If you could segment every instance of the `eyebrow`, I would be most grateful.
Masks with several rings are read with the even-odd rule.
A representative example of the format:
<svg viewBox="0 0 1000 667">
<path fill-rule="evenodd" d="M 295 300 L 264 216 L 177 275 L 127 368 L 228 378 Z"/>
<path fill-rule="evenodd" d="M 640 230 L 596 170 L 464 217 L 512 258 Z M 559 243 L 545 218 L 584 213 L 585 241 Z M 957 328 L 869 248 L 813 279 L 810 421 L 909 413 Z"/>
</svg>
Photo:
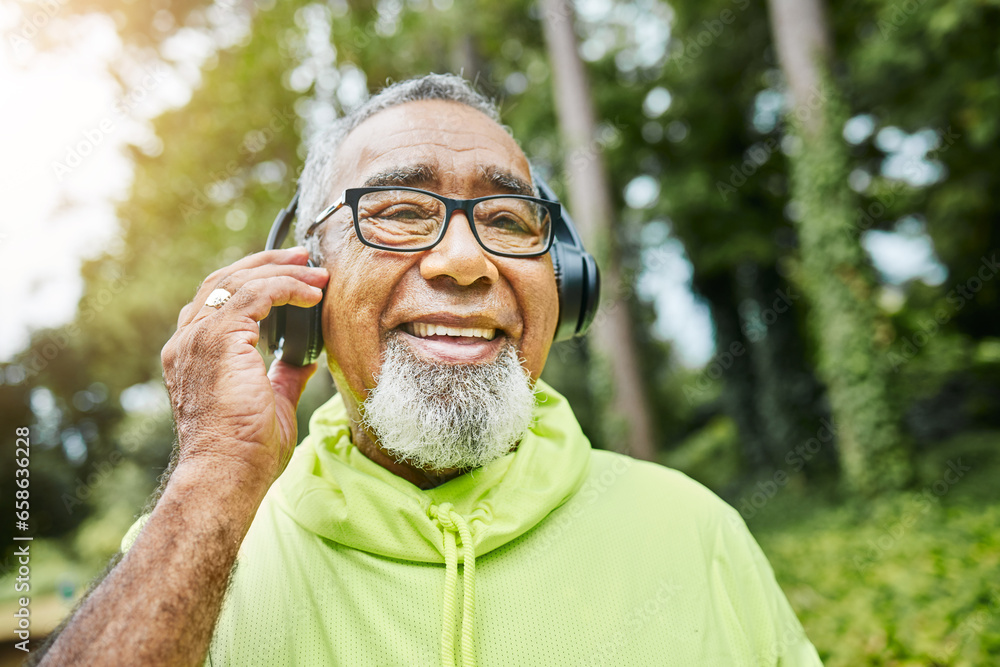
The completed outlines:
<svg viewBox="0 0 1000 667">
<path fill-rule="evenodd" d="M 481 167 L 478 180 L 493 189 L 512 194 L 516 194 L 530 196 L 535 196 L 535 191 L 531 184 L 510 172 L 494 166 Z"/>
<path fill-rule="evenodd" d="M 364 187 L 428 187 L 440 182 L 439 171 L 434 167 L 426 163 L 406 166 L 398 166 L 375 174 L 365 180 Z M 518 176 L 504 169 L 492 165 L 480 167 L 476 179 L 476 185 L 496 192 L 531 196 L 535 196 L 535 191 L 531 184 Z"/>
<path fill-rule="evenodd" d="M 365 180 L 363 187 L 384 187 L 389 186 L 416 187 L 430 185 L 438 181 L 436 169 L 424 163 L 410 166 L 398 166 L 376 174 Z"/>
</svg>

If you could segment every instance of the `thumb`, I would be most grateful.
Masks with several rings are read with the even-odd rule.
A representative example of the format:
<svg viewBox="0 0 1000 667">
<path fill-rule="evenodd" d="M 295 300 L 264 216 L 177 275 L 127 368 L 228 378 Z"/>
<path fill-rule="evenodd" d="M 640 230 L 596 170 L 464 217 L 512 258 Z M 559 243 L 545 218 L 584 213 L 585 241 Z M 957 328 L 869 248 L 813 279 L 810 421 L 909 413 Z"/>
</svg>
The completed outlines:
<svg viewBox="0 0 1000 667">
<path fill-rule="evenodd" d="M 268 377 L 276 394 L 285 398 L 292 406 L 296 407 L 308 381 L 318 368 L 318 364 L 314 363 L 306 366 L 295 366 L 276 359 L 272 363 L 268 372 Z"/>
</svg>

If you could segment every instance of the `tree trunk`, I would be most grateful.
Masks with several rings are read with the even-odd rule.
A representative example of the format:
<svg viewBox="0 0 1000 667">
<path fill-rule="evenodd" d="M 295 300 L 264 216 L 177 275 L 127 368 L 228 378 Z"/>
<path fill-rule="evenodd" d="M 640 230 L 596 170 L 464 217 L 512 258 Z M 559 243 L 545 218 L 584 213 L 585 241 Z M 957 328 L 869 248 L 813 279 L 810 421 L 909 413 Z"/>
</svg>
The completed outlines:
<svg viewBox="0 0 1000 667">
<path fill-rule="evenodd" d="M 586 246 L 597 258 L 601 268 L 602 292 L 605 296 L 593 325 L 593 341 L 596 373 L 609 372 L 611 382 L 610 413 L 604 421 L 609 425 L 607 442 L 624 450 L 636 458 L 653 460 L 656 453 L 650 409 L 640 374 L 628 304 L 612 301 L 631 291 L 622 289 L 618 257 L 613 239 L 614 214 L 610 193 L 610 184 L 601 158 L 593 144 L 596 128 L 595 113 L 585 69 L 577 49 L 577 40 L 573 26 L 573 10 L 567 0 L 545 0 L 542 4 L 544 30 L 551 64 L 557 114 L 566 150 L 566 176 L 568 202 Z M 606 384 L 599 377 L 594 384 Z"/>
<path fill-rule="evenodd" d="M 897 415 L 889 389 L 889 368 L 886 357 L 888 336 L 879 335 L 877 312 L 873 304 L 875 280 L 853 223 L 854 197 L 848 186 L 849 156 L 840 132 L 847 117 L 846 106 L 829 76 L 828 63 L 832 49 L 822 0 L 769 0 L 772 29 L 778 56 L 787 79 L 794 104 L 788 120 L 802 140 L 802 149 L 791 157 L 792 195 L 800 210 L 798 224 L 803 264 L 802 289 L 813 304 L 820 356 L 819 371 L 828 388 L 838 441 L 841 466 L 847 488 L 867 494 L 902 486 L 910 475 Z"/>
</svg>

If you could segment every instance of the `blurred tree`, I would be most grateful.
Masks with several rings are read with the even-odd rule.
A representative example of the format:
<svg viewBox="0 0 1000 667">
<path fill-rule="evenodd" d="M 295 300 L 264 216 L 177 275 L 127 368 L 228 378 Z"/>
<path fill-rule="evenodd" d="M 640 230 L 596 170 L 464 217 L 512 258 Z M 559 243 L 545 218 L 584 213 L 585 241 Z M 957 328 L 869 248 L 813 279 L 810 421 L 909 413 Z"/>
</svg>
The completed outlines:
<svg viewBox="0 0 1000 667">
<path fill-rule="evenodd" d="M 8 379 L 28 371 L 11 400 L 23 407 L 38 388 L 52 394 L 58 420 L 46 431 L 54 478 L 72 484 L 120 449 L 121 391 L 159 378 L 158 351 L 172 330 L 177 312 L 209 270 L 258 248 L 273 214 L 289 198 L 307 139 L 316 128 L 382 83 L 429 71 L 462 70 L 501 103 L 503 118 L 560 193 L 573 184 L 551 177 L 572 167 L 561 152 L 539 6 L 530 0 L 496 3 L 474 0 L 453 5 L 385 2 L 212 3 L 189 1 L 117 6 L 110 10 L 127 49 L 117 69 L 127 89 L 128 73 L 153 58 L 178 71 L 188 66 L 168 47 L 181 31 L 198 33 L 220 49 L 206 59 L 189 104 L 154 121 L 163 153 L 131 151 L 137 169 L 131 195 L 120 208 L 124 243 L 85 266 L 85 292 L 76 322 L 58 331 L 37 333 L 29 350 L 6 373 Z M 607 292 L 631 319 L 643 387 L 652 405 L 652 429 L 670 443 L 714 423 L 721 410 L 735 423 L 750 468 L 787 466 L 786 456 L 815 435 L 828 406 L 811 369 L 819 355 L 805 325 L 821 316 L 789 281 L 803 272 L 793 218 L 802 214 L 801 206 L 788 206 L 788 160 L 797 147 L 781 117 L 786 92 L 773 54 L 764 5 L 736 0 L 638 0 L 581 5 L 575 24 L 592 89 L 597 129 L 589 148 L 606 163 L 616 227 L 609 241 L 621 248 L 621 288 Z M 852 149 L 851 164 L 871 178 L 852 230 L 887 229 L 908 216 L 924 221 L 950 277 L 940 288 L 903 287 L 910 299 L 894 318 L 901 335 L 887 352 L 898 355 L 942 308 L 950 319 L 911 364 L 908 351 L 893 380 L 908 399 L 921 398 L 972 362 L 973 340 L 996 331 L 997 281 L 973 280 L 997 242 L 996 203 L 986 195 L 1000 183 L 996 138 L 1000 106 L 995 39 L 1000 9 L 980 3 L 925 3 L 906 9 L 889 0 L 836 2 L 832 30 L 846 69 L 838 82 L 851 107 L 871 114 L 875 128 Z M 651 307 L 635 296 L 637 279 L 664 269 L 651 252 L 677 238 L 693 264 L 692 286 L 708 305 L 716 326 L 716 354 L 700 372 L 680 370 L 651 329 Z M 611 446 L 601 432 L 601 395 L 611 392 L 585 377 L 593 359 L 582 346 L 555 347 L 545 374 L 568 394 L 595 446 Z M 896 126 L 912 133 L 933 128 L 939 145 L 925 156 L 940 169 L 936 182 L 912 183 L 882 172 L 892 153 L 873 137 Z M 634 209 L 623 195 L 635 180 L 653 180 L 660 196 Z M 170 447 L 170 436 L 154 430 L 145 469 L 151 471 Z M 947 386 L 996 388 L 995 373 L 986 366 L 971 379 Z M 87 0 L 71 0 L 50 24 L 99 8 Z M 97 381 L 106 389 L 100 409 L 76 399 Z M 833 448 L 824 448 L 805 473 L 822 473 Z M 83 463 L 66 457 L 80 436 L 89 456 Z M 928 370 L 941 376 L 933 384 L 919 380 Z M 316 389 L 316 403 L 330 389 Z"/>
<path fill-rule="evenodd" d="M 854 228 L 859 236 L 894 231 L 932 240 L 934 254 L 947 270 L 927 283 L 920 278 L 892 288 L 889 296 L 902 296 L 890 311 L 898 334 L 887 352 L 898 395 L 909 405 L 906 422 L 920 445 L 932 446 L 965 429 L 995 427 L 999 422 L 995 396 L 1000 395 L 1000 378 L 995 355 L 989 352 L 1000 332 L 1000 248 L 1000 204 L 990 195 L 1000 187 L 1000 56 L 995 36 L 1000 32 L 1000 7 L 994 2 L 956 2 L 900 3 L 884 0 L 834 3 L 835 35 L 857 115 L 851 122 L 860 130 L 851 140 L 862 197 L 854 212 Z"/>
<path fill-rule="evenodd" d="M 975 278 L 960 305 L 946 304 L 955 321 L 951 325 L 975 338 L 1000 334 L 1000 284 L 994 280 L 981 280 L 976 274 L 993 275 L 1000 271 L 992 257 L 1000 254 L 1000 227 L 997 223 L 998 203 L 990 194 L 1000 188 L 1000 155 L 996 149 L 1000 136 L 1000 56 L 995 35 L 1000 34 L 1000 6 L 995 2 L 953 2 L 899 3 L 886 0 L 836 3 L 838 51 L 843 47 L 845 67 L 851 81 L 855 107 L 872 126 L 859 143 L 859 168 L 872 177 L 871 185 L 865 189 L 866 199 L 855 211 L 857 230 L 892 228 L 895 223 L 912 215 L 927 226 L 936 253 L 948 270 L 948 284 L 941 296 Z M 890 138 L 917 134 L 927 142 L 923 154 L 907 155 Z M 891 159 L 897 168 L 885 170 Z"/>
<path fill-rule="evenodd" d="M 610 412 L 605 414 L 607 440 L 621 442 L 628 453 L 637 458 L 652 461 L 658 448 L 655 444 L 649 402 L 641 377 L 631 314 L 628 309 L 609 302 L 620 295 L 621 283 L 619 249 L 613 232 L 614 212 L 610 195 L 610 185 L 601 155 L 593 153 L 592 144 L 597 133 L 593 100 L 583 63 L 580 57 L 573 25 L 574 10 L 567 0 L 545 0 L 542 5 L 542 21 L 553 71 L 556 105 L 566 156 L 566 181 L 569 192 L 569 209 L 574 211 L 585 245 L 596 250 L 600 263 L 604 304 L 594 321 L 593 370 L 602 374 L 610 372 L 611 396 L 607 401 Z"/>
<path fill-rule="evenodd" d="M 791 160 L 792 196 L 801 211 L 798 215 L 803 262 L 802 283 L 815 308 L 814 318 L 820 349 L 819 369 L 829 388 L 833 414 L 836 420 L 841 465 L 848 488 L 868 494 L 901 487 L 910 477 L 896 406 L 891 401 L 885 350 L 890 336 L 877 330 L 874 285 L 870 264 L 855 234 L 851 234 L 853 218 L 853 194 L 848 187 L 849 155 L 841 133 L 847 118 L 844 99 L 828 74 L 832 48 L 822 0 L 770 0 L 772 30 L 793 101 L 794 129 L 803 147 Z"/>
<path fill-rule="evenodd" d="M 19 400 L 31 404 L 38 455 L 33 464 L 33 509 L 38 537 L 63 535 L 91 515 L 96 487 L 104 484 L 109 466 L 118 471 L 122 460 L 132 461 L 143 474 L 148 494 L 166 463 L 173 440 L 168 415 L 129 414 L 122 408 L 122 392 L 141 385 L 159 386 L 159 351 L 172 333 L 179 310 L 210 271 L 260 248 L 273 213 L 291 197 L 291 187 L 283 177 L 297 167 L 296 93 L 281 85 L 289 62 L 281 56 L 282 35 L 293 21 L 294 8 L 283 5 L 284 15 L 277 7 L 246 46 L 221 50 L 205 63 L 202 82 L 185 109 L 166 112 L 152 123 L 163 151 L 152 155 L 130 148 L 135 180 L 128 200 L 118 207 L 123 242 L 83 266 L 84 290 L 75 320 L 56 330 L 35 332 L 30 346 L 5 372 L 6 379 L 16 375 Z M 244 91 L 254 80 L 271 82 L 243 99 Z M 4 422 L 18 413 L 4 411 Z M 143 38 L 126 34 L 126 42 Z"/>
<path fill-rule="evenodd" d="M 747 470 L 788 468 L 787 457 L 816 435 L 827 412 L 823 390 L 811 370 L 812 347 L 802 333 L 809 313 L 800 291 L 791 280 L 798 240 L 786 207 L 788 195 L 785 129 L 781 116 L 780 74 L 771 51 L 765 6 L 754 2 L 675 0 L 669 56 L 637 101 L 622 144 L 629 146 L 610 170 L 654 175 L 661 195 L 649 214 L 668 222 L 671 233 L 681 240 L 693 266 L 692 287 L 708 304 L 714 324 L 716 353 L 692 379 L 675 376 L 672 382 L 683 383 L 686 402 L 702 411 L 723 412 L 736 424 Z M 837 463 L 831 446 L 816 452 L 803 473 L 813 478 L 833 471 Z M 621 95 L 622 87 L 606 95 Z"/>
</svg>

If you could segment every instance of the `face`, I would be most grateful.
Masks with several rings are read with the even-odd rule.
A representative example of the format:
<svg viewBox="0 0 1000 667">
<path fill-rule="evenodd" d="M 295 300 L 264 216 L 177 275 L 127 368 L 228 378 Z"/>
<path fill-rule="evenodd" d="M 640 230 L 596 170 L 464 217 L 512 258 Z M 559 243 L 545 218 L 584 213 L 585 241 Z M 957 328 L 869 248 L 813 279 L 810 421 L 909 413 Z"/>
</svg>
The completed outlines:
<svg viewBox="0 0 1000 667">
<path fill-rule="evenodd" d="M 542 372 L 558 321 L 558 296 L 550 255 L 534 258 L 503 258 L 488 253 L 476 241 L 464 212 L 455 212 L 440 243 L 426 251 L 408 253 L 385 251 L 364 246 L 355 235 L 350 211 L 344 207 L 319 227 L 325 264 L 331 274 L 323 310 L 323 325 L 331 372 L 342 394 L 359 404 L 374 386 L 388 339 L 396 336 L 424 360 L 449 364 L 472 364 L 494 362 L 507 341 L 516 347 L 533 381 Z M 512 192 L 511 183 L 531 184 L 527 159 L 510 135 L 487 116 L 462 104 L 437 100 L 406 103 L 378 113 L 354 129 L 341 144 L 330 201 L 347 188 L 368 185 L 405 185 L 460 199 Z M 441 325 L 462 336 L 438 335 Z"/>
</svg>

